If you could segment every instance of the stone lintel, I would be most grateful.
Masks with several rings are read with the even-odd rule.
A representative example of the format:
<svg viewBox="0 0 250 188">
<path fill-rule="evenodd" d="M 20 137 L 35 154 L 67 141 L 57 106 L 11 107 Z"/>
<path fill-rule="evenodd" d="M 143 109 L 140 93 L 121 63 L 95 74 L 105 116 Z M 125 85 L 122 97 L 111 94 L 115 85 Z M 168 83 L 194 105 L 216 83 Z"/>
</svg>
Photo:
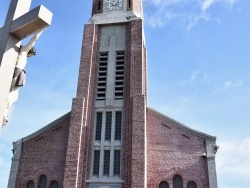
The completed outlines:
<svg viewBox="0 0 250 188">
<path fill-rule="evenodd" d="M 49 26 L 51 23 L 53 14 L 46 8 L 42 5 L 39 6 L 33 9 L 29 12 L 25 14 L 13 21 L 11 28 L 10 33 L 19 39 L 23 39 L 36 32 L 38 32 L 37 31 Z"/>
</svg>

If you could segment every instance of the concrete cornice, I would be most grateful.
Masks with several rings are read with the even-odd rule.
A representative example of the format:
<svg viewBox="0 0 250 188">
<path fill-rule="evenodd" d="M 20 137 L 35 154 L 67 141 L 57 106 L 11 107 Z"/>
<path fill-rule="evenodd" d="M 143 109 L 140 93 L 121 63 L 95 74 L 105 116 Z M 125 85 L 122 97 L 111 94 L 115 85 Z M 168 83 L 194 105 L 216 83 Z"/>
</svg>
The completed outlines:
<svg viewBox="0 0 250 188">
<path fill-rule="evenodd" d="M 131 20 L 135 20 L 142 19 L 142 15 L 140 15 L 134 12 L 130 11 L 124 11 L 120 12 L 111 12 L 98 14 L 94 14 L 88 22 L 88 24 L 108 24 L 121 23 L 130 22 Z"/>
</svg>

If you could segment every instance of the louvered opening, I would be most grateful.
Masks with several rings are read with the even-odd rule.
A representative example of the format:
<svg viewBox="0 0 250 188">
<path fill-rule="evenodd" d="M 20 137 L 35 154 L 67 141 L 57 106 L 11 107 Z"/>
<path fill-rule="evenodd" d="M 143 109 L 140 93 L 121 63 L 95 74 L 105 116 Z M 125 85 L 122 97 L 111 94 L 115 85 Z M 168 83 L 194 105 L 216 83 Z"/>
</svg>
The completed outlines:
<svg viewBox="0 0 250 188">
<path fill-rule="evenodd" d="M 124 82 L 124 51 L 119 51 L 121 52 L 116 52 L 116 62 L 115 79 L 115 99 L 123 99 Z"/>
<path fill-rule="evenodd" d="M 106 90 L 107 74 L 108 55 L 108 52 L 104 52 L 99 54 L 98 71 L 97 88 L 97 94 L 96 99 L 99 100 L 105 100 Z"/>
</svg>

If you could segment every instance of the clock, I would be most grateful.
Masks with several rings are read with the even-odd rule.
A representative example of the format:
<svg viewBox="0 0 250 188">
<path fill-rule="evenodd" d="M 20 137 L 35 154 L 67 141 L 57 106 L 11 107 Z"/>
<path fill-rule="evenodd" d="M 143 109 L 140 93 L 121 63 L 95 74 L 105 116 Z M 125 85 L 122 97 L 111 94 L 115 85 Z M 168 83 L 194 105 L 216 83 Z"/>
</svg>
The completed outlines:
<svg viewBox="0 0 250 188">
<path fill-rule="evenodd" d="M 123 4 L 123 0 L 105 0 L 105 4 L 104 7 L 105 11 L 111 11 L 122 10 Z"/>
</svg>

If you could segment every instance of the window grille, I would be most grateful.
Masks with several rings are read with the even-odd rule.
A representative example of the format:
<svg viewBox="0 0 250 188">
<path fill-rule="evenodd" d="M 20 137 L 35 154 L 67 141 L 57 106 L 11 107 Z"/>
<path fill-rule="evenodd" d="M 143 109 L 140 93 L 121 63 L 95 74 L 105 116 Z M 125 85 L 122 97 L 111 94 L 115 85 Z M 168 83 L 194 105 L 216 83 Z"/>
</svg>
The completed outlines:
<svg viewBox="0 0 250 188">
<path fill-rule="evenodd" d="M 187 188 L 197 188 L 197 186 L 195 182 L 193 181 L 189 181 L 187 185 Z"/>
<path fill-rule="evenodd" d="M 122 112 L 118 111 L 116 112 L 115 125 L 115 140 L 121 140 L 121 132 L 122 118 Z"/>
<path fill-rule="evenodd" d="M 102 52 L 104 53 L 99 53 L 99 57 L 98 72 L 97 89 L 97 100 L 105 100 L 106 89 L 107 73 L 108 56 L 108 52 Z"/>
<path fill-rule="evenodd" d="M 28 181 L 26 188 L 34 188 L 34 183 L 31 179 L 30 181 Z"/>
<path fill-rule="evenodd" d="M 121 155 L 120 150 L 114 150 L 114 175 L 120 175 L 120 158 L 121 156 L 120 157 L 120 153 Z"/>
<path fill-rule="evenodd" d="M 46 188 L 47 186 L 47 179 L 46 175 L 41 175 L 39 181 L 39 188 Z"/>
<path fill-rule="evenodd" d="M 112 178 L 115 176 L 120 176 L 121 156 L 121 148 L 122 142 L 121 144 L 122 126 L 122 111 L 118 111 L 118 109 L 113 108 L 115 109 L 111 109 L 100 111 L 100 109 L 96 112 L 95 133 L 95 140 L 93 150 L 93 152 L 92 175 L 99 178 L 107 177 Z"/>
<path fill-rule="evenodd" d="M 159 188 L 169 188 L 169 186 L 167 182 L 166 181 L 162 181 L 159 185 Z"/>
<path fill-rule="evenodd" d="M 119 51 L 121 52 L 116 52 L 116 64 L 115 81 L 115 99 L 123 99 L 124 80 L 124 51 Z"/>
<path fill-rule="evenodd" d="M 102 124 L 102 112 L 97 112 L 96 125 L 96 129 L 95 140 L 101 140 L 101 136 Z"/>
<path fill-rule="evenodd" d="M 94 158 L 93 171 L 93 175 L 99 175 L 99 170 L 100 156 L 100 150 L 94 150 Z"/>
<path fill-rule="evenodd" d="M 58 182 L 54 180 L 54 181 L 51 182 L 50 187 L 51 188 L 58 188 Z"/>
<path fill-rule="evenodd" d="M 175 175 L 173 178 L 173 188 L 183 188 L 183 181 L 181 176 L 179 175 Z"/>
<path fill-rule="evenodd" d="M 106 112 L 106 120 L 105 135 L 105 140 L 111 140 L 111 133 L 112 119 L 112 112 Z"/>
<path fill-rule="evenodd" d="M 104 163 L 103 174 L 105 175 L 109 175 L 110 160 L 110 150 L 104 150 Z"/>
</svg>

